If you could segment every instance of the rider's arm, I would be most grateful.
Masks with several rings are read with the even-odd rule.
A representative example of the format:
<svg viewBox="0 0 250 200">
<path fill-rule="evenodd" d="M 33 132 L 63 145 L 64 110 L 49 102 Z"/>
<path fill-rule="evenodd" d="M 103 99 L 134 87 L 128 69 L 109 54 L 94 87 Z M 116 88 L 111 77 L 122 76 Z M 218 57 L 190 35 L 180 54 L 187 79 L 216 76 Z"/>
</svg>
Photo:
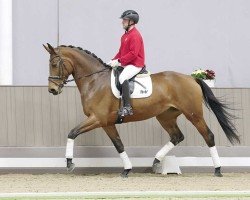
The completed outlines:
<svg viewBox="0 0 250 200">
<path fill-rule="evenodd" d="M 112 60 L 119 59 L 120 57 L 120 49 L 119 51 L 116 55 Z"/>
</svg>

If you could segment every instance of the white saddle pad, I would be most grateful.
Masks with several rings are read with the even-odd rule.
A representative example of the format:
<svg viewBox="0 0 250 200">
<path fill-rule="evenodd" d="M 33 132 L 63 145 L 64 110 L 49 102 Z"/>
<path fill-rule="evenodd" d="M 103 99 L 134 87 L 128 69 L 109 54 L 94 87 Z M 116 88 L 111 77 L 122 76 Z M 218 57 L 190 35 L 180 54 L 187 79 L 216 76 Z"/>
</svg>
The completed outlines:
<svg viewBox="0 0 250 200">
<path fill-rule="evenodd" d="M 142 98 L 149 97 L 152 93 L 152 81 L 150 76 L 145 76 L 147 77 L 135 77 L 135 80 L 139 82 L 140 84 L 138 84 L 136 81 L 134 84 L 134 90 L 132 94 L 131 93 L 131 98 Z M 111 76 L 111 88 L 113 93 L 116 98 L 121 98 L 119 90 L 116 88 L 115 81 L 115 77 L 112 69 Z M 144 86 L 139 85 L 141 84 Z"/>
</svg>

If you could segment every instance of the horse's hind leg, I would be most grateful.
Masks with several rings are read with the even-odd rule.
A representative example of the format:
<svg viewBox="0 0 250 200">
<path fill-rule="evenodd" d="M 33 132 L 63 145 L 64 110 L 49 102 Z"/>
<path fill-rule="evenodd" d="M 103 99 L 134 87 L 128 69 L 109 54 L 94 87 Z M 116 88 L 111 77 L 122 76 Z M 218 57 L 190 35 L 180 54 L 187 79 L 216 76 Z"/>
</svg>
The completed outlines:
<svg viewBox="0 0 250 200">
<path fill-rule="evenodd" d="M 125 150 L 124 151 L 124 146 L 121 140 L 118 132 L 115 126 L 115 125 L 113 126 L 103 127 L 104 130 L 107 134 L 111 140 L 119 154 L 123 162 L 124 167 L 124 171 L 121 174 L 122 177 L 128 177 L 128 175 L 131 169 L 132 169 L 132 165 Z"/>
<path fill-rule="evenodd" d="M 212 157 L 213 163 L 215 168 L 215 172 L 214 175 L 220 177 L 222 177 L 221 170 L 221 165 L 219 156 L 216 148 L 214 139 L 214 135 L 208 127 L 203 117 L 199 115 L 200 116 L 195 116 L 195 114 L 187 115 L 185 113 L 185 115 L 189 121 L 190 120 L 192 123 L 197 129 L 204 139 L 209 148 L 211 157 Z"/>
<path fill-rule="evenodd" d="M 179 128 L 177 124 L 177 118 L 181 113 L 180 111 L 174 108 L 170 108 L 170 109 L 159 115 L 156 118 L 162 126 L 168 133 L 170 137 L 170 141 L 164 146 L 160 149 L 160 150 L 156 155 L 153 164 L 153 172 L 155 172 L 159 164 L 163 159 L 168 152 L 175 146 L 179 143 L 184 140 L 184 136 Z"/>
</svg>

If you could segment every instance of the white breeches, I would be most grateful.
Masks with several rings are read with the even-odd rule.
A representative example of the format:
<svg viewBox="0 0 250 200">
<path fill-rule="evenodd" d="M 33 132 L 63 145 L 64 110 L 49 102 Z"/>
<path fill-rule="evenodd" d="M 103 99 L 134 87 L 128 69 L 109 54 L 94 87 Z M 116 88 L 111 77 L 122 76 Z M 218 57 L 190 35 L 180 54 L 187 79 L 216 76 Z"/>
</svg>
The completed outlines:
<svg viewBox="0 0 250 200">
<path fill-rule="evenodd" d="M 127 65 L 122 72 L 119 77 L 119 81 L 121 85 L 125 80 L 126 80 L 130 79 L 141 71 L 142 68 L 137 67 L 133 65 Z"/>
</svg>

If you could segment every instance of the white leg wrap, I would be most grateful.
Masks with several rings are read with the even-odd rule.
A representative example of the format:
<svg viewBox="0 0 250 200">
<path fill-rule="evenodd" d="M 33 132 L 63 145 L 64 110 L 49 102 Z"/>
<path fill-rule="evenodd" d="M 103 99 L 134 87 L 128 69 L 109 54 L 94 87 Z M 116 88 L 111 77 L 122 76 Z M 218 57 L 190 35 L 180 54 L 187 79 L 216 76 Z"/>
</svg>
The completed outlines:
<svg viewBox="0 0 250 200">
<path fill-rule="evenodd" d="M 212 158 L 213 162 L 215 168 L 220 167 L 221 167 L 220 159 L 217 151 L 216 146 L 208 148 L 210 149 L 210 154 Z"/>
<path fill-rule="evenodd" d="M 121 153 L 120 152 L 120 156 L 123 162 L 124 168 L 125 169 L 132 169 L 132 165 L 130 161 L 126 152 L 125 151 Z"/>
<path fill-rule="evenodd" d="M 65 157 L 68 158 L 73 158 L 73 152 L 74 144 L 74 140 L 73 139 L 69 139 L 69 137 L 67 141 L 66 152 Z"/>
<path fill-rule="evenodd" d="M 172 142 L 168 142 L 165 146 L 162 147 L 162 149 L 160 149 L 160 151 L 156 154 L 155 158 L 159 160 L 160 161 L 162 161 L 165 155 L 175 146 Z"/>
</svg>

